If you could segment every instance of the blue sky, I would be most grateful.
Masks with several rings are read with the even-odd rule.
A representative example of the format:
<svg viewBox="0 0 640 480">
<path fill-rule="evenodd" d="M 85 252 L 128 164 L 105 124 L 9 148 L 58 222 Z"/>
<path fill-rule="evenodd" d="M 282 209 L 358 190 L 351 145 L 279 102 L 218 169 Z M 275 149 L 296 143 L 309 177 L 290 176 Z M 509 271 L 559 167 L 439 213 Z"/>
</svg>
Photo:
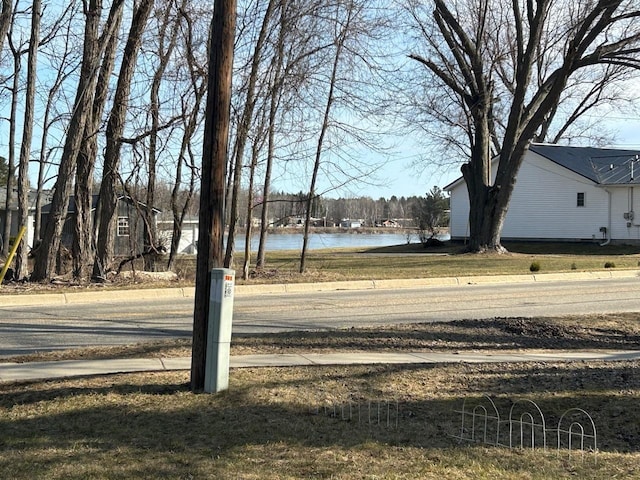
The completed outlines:
<svg viewBox="0 0 640 480">
<path fill-rule="evenodd" d="M 342 196 L 346 197 L 369 196 L 373 198 L 397 196 L 423 196 L 434 186 L 443 187 L 459 176 L 459 164 L 446 167 L 432 165 L 420 160 L 422 152 L 416 141 L 410 137 L 396 139 L 397 146 L 395 154 L 385 155 L 364 152 L 362 156 L 364 164 L 369 164 L 369 168 L 364 168 L 366 174 L 362 182 L 352 183 L 325 194 L 332 197 Z M 623 148 L 640 148 L 640 117 L 617 117 L 614 111 L 606 122 L 606 126 L 615 128 L 618 132 L 618 140 L 611 145 Z M 274 187 L 288 192 L 307 191 L 309 184 L 309 172 L 296 171 L 292 168 L 290 172 L 282 172 Z M 5 148 L 7 143 L 7 122 L 0 122 L 0 149 Z M 330 188 L 330 184 L 321 179 L 317 191 L 320 193 Z M 39 135 L 36 131 L 33 148 L 38 149 Z M 51 5 L 63 5 L 62 1 L 57 0 Z M 30 173 L 35 176 L 35 168 L 32 168 Z M 357 172 L 353 176 L 359 176 Z"/>
<path fill-rule="evenodd" d="M 363 185 L 359 187 L 353 187 L 354 193 L 369 196 L 373 198 L 396 196 L 423 196 L 434 186 L 443 187 L 460 176 L 459 165 L 447 168 L 443 167 L 430 166 L 425 162 L 421 162 L 417 168 L 414 164 L 418 154 L 414 158 L 409 151 L 405 156 L 399 156 L 387 162 L 378 174 L 383 180 L 382 184 L 378 186 Z M 612 116 L 606 123 L 607 127 L 617 130 L 617 141 L 606 146 L 614 148 L 640 148 L 640 117 L 618 117 Z"/>
</svg>

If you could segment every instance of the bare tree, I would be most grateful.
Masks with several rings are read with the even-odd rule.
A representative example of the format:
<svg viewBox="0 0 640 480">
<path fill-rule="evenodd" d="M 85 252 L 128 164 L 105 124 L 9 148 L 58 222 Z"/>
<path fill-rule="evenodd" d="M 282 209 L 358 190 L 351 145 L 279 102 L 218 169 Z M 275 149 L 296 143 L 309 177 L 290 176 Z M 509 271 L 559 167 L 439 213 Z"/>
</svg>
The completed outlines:
<svg viewBox="0 0 640 480">
<path fill-rule="evenodd" d="M 283 128 L 283 119 L 291 106 L 297 102 L 303 103 L 297 93 L 308 77 L 312 75 L 314 68 L 310 63 L 311 58 L 330 47 L 330 45 L 316 43 L 320 33 L 314 20 L 322 0 L 308 3 L 284 2 L 279 10 L 278 32 L 273 49 L 273 57 L 271 63 L 271 79 L 268 94 L 267 152 L 262 195 L 262 206 L 260 236 L 256 264 L 257 269 L 261 269 L 265 267 L 266 245 L 269 226 L 269 214 L 272 176 L 278 141 L 277 135 L 279 128 Z M 295 135 L 293 127 L 296 122 L 292 121 L 287 125 L 289 138 Z"/>
<path fill-rule="evenodd" d="M 19 226 L 27 226 L 29 215 L 29 181 L 28 174 L 32 139 L 33 135 L 34 113 L 36 82 L 37 54 L 40 38 L 41 0 L 32 0 L 31 27 L 28 50 L 27 83 L 25 101 L 25 110 L 19 162 L 18 185 Z M 24 235 L 20 242 L 17 253 L 15 274 L 16 278 L 24 278 L 28 272 L 28 242 Z"/>
<path fill-rule="evenodd" d="M 143 210 L 145 251 L 154 250 L 158 247 L 157 234 L 151 208 L 155 205 L 155 195 L 157 175 L 159 133 L 161 128 L 160 108 L 161 106 L 160 93 L 165 74 L 175 48 L 183 16 L 176 13 L 184 11 L 187 5 L 187 0 L 173 1 L 173 0 L 162 6 L 164 13 L 158 12 L 159 20 L 157 54 L 157 64 L 151 81 L 149 113 L 151 118 L 148 155 L 148 173 L 146 193 L 146 203 L 149 208 Z M 155 271 L 155 255 L 146 255 L 145 260 L 145 270 Z"/>
<path fill-rule="evenodd" d="M 409 56 L 424 67 L 434 92 L 450 102 L 453 117 L 467 139 L 469 158 L 462 168 L 470 199 L 470 249 L 474 251 L 504 251 L 500 241 L 501 231 L 520 165 L 529 143 L 543 134 L 552 121 L 560 121 L 557 106 L 577 75 L 601 71 L 602 66 L 616 66 L 628 71 L 639 67 L 640 25 L 637 2 L 626 0 L 577 1 L 570 4 L 554 0 L 514 1 L 507 3 L 491 0 L 470 0 L 450 6 L 443 0 L 433 0 L 434 10 L 429 16 L 419 4 L 411 3 L 409 11 L 422 36 L 426 53 L 414 53 Z M 491 171 L 492 154 L 497 155 L 498 165 L 494 175 Z M 582 98 L 589 99 L 589 90 L 581 92 Z M 578 101 L 577 113 L 585 107 Z"/>
<path fill-rule="evenodd" d="M 108 95 L 110 84 L 109 80 L 114 70 L 118 43 L 118 34 L 122 20 L 124 2 L 118 1 L 112 4 L 103 32 L 99 41 L 105 48 L 99 73 L 97 79 L 92 109 L 85 126 L 85 133 L 77 159 L 76 179 L 74 188 L 75 196 L 74 232 L 72 249 L 73 275 L 78 280 L 88 279 L 89 267 L 93 260 L 93 209 L 92 194 L 93 178 L 98 148 L 98 135 Z"/>
<path fill-rule="evenodd" d="M 236 143 L 234 149 L 233 188 L 231 199 L 229 230 L 227 241 L 225 259 L 225 266 L 229 268 L 232 264 L 235 240 L 235 234 L 238 211 L 238 202 L 241 183 L 244 152 L 254 112 L 256 98 L 256 85 L 258 81 L 263 54 L 263 50 L 271 24 L 272 15 L 279 0 L 269 0 L 262 18 L 261 26 L 251 58 L 251 68 L 246 89 L 246 96 L 236 135 Z"/>
<path fill-rule="evenodd" d="M 99 228 L 97 236 L 95 261 L 93 271 L 93 276 L 99 278 L 103 277 L 108 269 L 112 260 L 114 245 L 115 215 L 118 196 L 117 187 L 119 180 L 120 153 L 132 79 L 135 71 L 135 67 L 143 33 L 153 5 L 153 0 L 141 0 L 134 9 L 128 36 L 124 51 L 112 107 L 107 124 L 106 135 L 106 145 L 99 197 Z"/>
<path fill-rule="evenodd" d="M 278 24 L 278 33 L 274 55 L 273 64 L 273 78 L 271 85 L 269 99 L 269 109 L 267 133 L 267 155 L 262 193 L 262 207 L 260 229 L 260 234 L 256 266 L 259 269 L 264 268 L 265 262 L 266 242 L 269 225 L 269 203 L 271 183 L 271 178 L 275 152 L 275 137 L 278 107 L 283 86 L 282 78 L 284 75 L 283 69 L 285 50 L 285 39 L 288 28 L 286 22 L 286 18 L 285 9 L 281 9 L 280 20 Z"/>
<path fill-rule="evenodd" d="M 12 0 L 2 0 L 2 10 L 0 13 L 0 53 L 3 48 L 4 39 L 6 38 L 11 26 L 12 22 L 13 15 Z"/>
<path fill-rule="evenodd" d="M 247 204 L 247 221 L 245 233 L 245 246 L 242 276 L 244 280 L 248 279 L 251 257 L 251 242 L 253 231 L 253 212 L 255 207 L 254 203 L 255 201 L 254 188 L 257 166 L 260 153 L 264 147 L 265 139 L 264 133 L 266 112 L 263 108 L 256 132 L 252 140 L 252 151 L 249 175 L 249 180 Z"/>
<path fill-rule="evenodd" d="M 14 44 L 13 37 L 10 32 L 8 39 L 13 61 L 13 72 L 11 92 L 11 102 L 9 122 L 9 139 L 8 172 L 6 186 L 6 195 L 5 202 L 6 208 L 4 214 L 4 229 L 2 237 L 3 241 L 2 246 L 2 255 L 7 256 L 9 252 L 11 226 L 13 221 L 12 216 L 12 210 L 10 206 L 12 204 L 16 178 L 15 173 L 16 169 L 15 150 L 17 122 L 17 116 L 20 82 L 20 74 L 22 66 L 22 55 L 26 52 L 24 39 L 17 45 Z M 15 23 L 15 17 L 19 12 L 14 11 L 12 23 Z"/>
<path fill-rule="evenodd" d="M 39 243 L 41 236 L 42 206 L 44 195 L 45 176 L 51 163 L 51 154 L 59 147 L 55 146 L 49 147 L 49 136 L 53 126 L 57 123 L 61 123 L 65 115 L 56 113 L 55 109 L 56 101 L 62 92 L 62 86 L 76 69 L 81 60 L 75 58 L 76 50 L 73 46 L 71 40 L 73 19 L 77 11 L 78 6 L 74 2 L 59 16 L 59 21 L 62 40 L 61 44 L 52 41 L 53 47 L 49 50 L 56 50 L 56 54 L 52 56 L 51 51 L 45 53 L 44 57 L 49 58 L 51 62 L 48 67 L 51 72 L 55 72 L 52 83 L 47 92 L 42 121 L 42 129 L 38 162 L 38 171 L 36 188 L 34 238 L 34 248 Z"/>
<path fill-rule="evenodd" d="M 340 64 L 346 37 L 349 33 L 355 12 L 352 3 L 345 7 L 344 13 L 346 18 L 342 19 L 339 18 L 342 12 L 339 6 L 336 9 L 336 23 L 340 22 L 338 34 L 335 40 L 335 50 L 330 75 L 328 81 L 328 89 L 325 108 L 322 118 L 320 131 L 318 137 L 311 181 L 309 191 L 306 202 L 305 222 L 304 226 L 303 243 L 300 259 L 300 273 L 304 273 L 306 269 L 306 257 L 311 220 L 312 203 L 316 195 L 316 185 L 324 144 L 324 140 L 329 127 L 332 106 L 335 99 L 335 94 L 336 84 L 338 80 L 338 69 Z"/>
<path fill-rule="evenodd" d="M 182 232 L 184 220 L 193 202 L 199 170 L 196 165 L 192 144 L 193 139 L 201 119 L 201 106 L 206 90 L 207 83 L 206 72 L 198 63 L 194 51 L 194 42 L 193 21 L 186 11 L 182 9 L 181 14 L 184 18 L 186 23 L 186 30 L 184 41 L 185 55 L 189 71 L 190 87 L 189 91 L 183 95 L 182 101 L 184 117 L 183 135 L 176 167 L 175 179 L 171 194 L 171 206 L 173 221 L 170 252 L 167 268 L 171 270 L 173 269 Z M 183 183 L 183 166 L 189 170 L 189 179 L 187 192 L 180 191 Z M 181 193 L 185 194 L 181 200 Z"/>
<path fill-rule="evenodd" d="M 86 18 L 84 34 L 83 57 L 78 87 L 73 110 L 66 137 L 57 177 L 55 184 L 50 213 L 42 237 L 41 245 L 36 249 L 34 270 L 31 278 L 35 281 L 41 281 L 51 278 L 54 274 L 63 226 L 66 219 L 70 194 L 72 190 L 72 182 L 77 162 L 77 157 L 84 134 L 86 123 L 90 115 L 100 59 L 101 49 L 98 35 L 102 5 L 101 0 L 90 0 L 85 6 L 84 14 Z"/>
</svg>

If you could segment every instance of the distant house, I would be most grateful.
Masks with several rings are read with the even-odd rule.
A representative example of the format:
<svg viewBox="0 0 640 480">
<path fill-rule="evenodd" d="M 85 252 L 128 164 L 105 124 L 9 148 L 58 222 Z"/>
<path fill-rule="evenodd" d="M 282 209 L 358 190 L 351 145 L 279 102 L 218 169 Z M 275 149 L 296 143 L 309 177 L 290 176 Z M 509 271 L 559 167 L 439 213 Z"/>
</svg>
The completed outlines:
<svg viewBox="0 0 640 480">
<path fill-rule="evenodd" d="M 363 226 L 364 220 L 360 219 L 349 219 L 345 218 L 340 221 L 340 228 L 344 228 L 351 229 L 360 228 Z"/>
<path fill-rule="evenodd" d="M 306 220 L 305 216 L 287 216 L 280 219 L 274 221 L 270 221 L 270 226 L 277 227 L 296 228 L 300 228 L 304 227 Z M 320 218 L 310 217 L 310 226 L 317 227 L 326 226 L 326 218 Z M 258 226 L 261 224 L 258 220 Z"/>
<path fill-rule="evenodd" d="M 150 209 L 155 222 L 160 210 L 153 207 L 149 207 L 141 202 L 137 202 L 127 195 L 119 195 L 117 202 L 117 221 L 115 233 L 114 252 L 115 256 L 127 256 L 142 251 L 144 243 L 144 219 L 141 213 L 143 210 Z M 73 241 L 74 222 L 73 217 L 76 211 L 75 197 L 71 195 L 61 238 L 61 244 L 70 249 Z M 42 225 L 46 225 L 51 209 L 51 203 L 42 207 Z M 92 196 L 92 212 L 95 212 L 98 199 L 98 194 Z"/>
<path fill-rule="evenodd" d="M 398 228 L 401 226 L 400 225 L 396 220 L 392 219 L 388 219 L 381 222 L 380 226 L 386 228 Z"/>
<path fill-rule="evenodd" d="M 561 146 L 545 144 L 532 144 L 526 153 L 519 172 L 502 232 L 502 240 L 591 241 L 625 243 L 640 243 L 640 150 Z M 465 180 L 461 177 L 443 188 L 450 193 L 451 210 L 450 219 L 450 238 L 460 240 L 468 237 L 469 200 Z"/>
</svg>

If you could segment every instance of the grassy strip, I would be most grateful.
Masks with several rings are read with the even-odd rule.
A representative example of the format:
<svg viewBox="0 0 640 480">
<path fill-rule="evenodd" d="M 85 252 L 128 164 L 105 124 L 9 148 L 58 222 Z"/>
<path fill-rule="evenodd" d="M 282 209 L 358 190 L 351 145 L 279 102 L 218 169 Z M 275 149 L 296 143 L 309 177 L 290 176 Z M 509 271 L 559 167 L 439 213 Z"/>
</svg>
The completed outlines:
<svg viewBox="0 0 640 480">
<path fill-rule="evenodd" d="M 378 366 L 244 369 L 232 371 L 229 391 L 218 396 L 189 394 L 187 373 L 137 374 L 0 386 L 0 478 L 25 479 L 41 478 L 54 479 L 294 479 L 303 478 L 342 479 L 486 479 L 637 478 L 640 473 L 640 379 L 638 362 L 621 363 L 418 366 Z M 512 401 L 523 397 L 536 401 L 552 426 L 567 408 L 580 407 L 592 413 L 598 429 L 600 453 L 584 455 L 502 448 L 459 442 L 452 436 L 459 432 L 460 419 L 455 410 L 460 409 L 464 398 L 479 398 L 486 393 L 495 398 L 500 411 L 508 410 Z M 370 405 L 375 413 L 382 404 L 383 417 L 342 419 L 342 405 Z M 398 425 L 385 419 L 384 404 L 398 402 Z"/>
<path fill-rule="evenodd" d="M 540 267 L 535 273 L 547 273 L 581 271 L 599 271 L 607 269 L 638 269 L 640 265 L 640 246 L 612 245 L 602 248 L 596 243 L 505 243 L 510 253 L 501 255 L 491 254 L 463 254 L 464 244 L 448 242 L 443 246 L 425 249 L 419 244 L 414 244 L 375 248 L 313 250 L 307 254 L 307 272 L 299 274 L 299 251 L 276 251 L 267 253 L 267 267 L 259 271 L 253 270 L 248 280 L 242 280 L 238 272 L 236 284 L 288 283 L 419 278 L 429 278 L 511 274 L 516 275 L 531 274 L 531 267 L 534 262 Z M 72 281 L 61 280 L 55 284 L 24 284 L 2 285 L 0 294 L 37 293 L 76 291 L 80 288 L 108 289 L 192 286 L 195 276 L 195 256 L 180 256 L 176 264 L 177 282 L 137 276 L 130 278 L 112 277 L 107 284 L 75 286 Z M 242 261 L 240 257 L 236 256 L 236 262 Z"/>
<path fill-rule="evenodd" d="M 463 254 L 463 245 L 456 243 L 448 243 L 443 246 L 425 249 L 419 244 L 403 245 L 382 248 L 317 250 L 307 253 L 307 272 L 302 275 L 298 273 L 299 252 L 269 252 L 267 270 L 252 273 L 251 278 L 246 281 L 238 279 L 238 284 L 325 281 L 338 281 L 407 278 L 455 277 L 483 275 L 530 274 L 532 262 L 539 265 L 538 273 L 547 273 L 581 271 L 598 271 L 606 268 L 637 269 L 640 263 L 640 247 L 620 245 L 603 248 L 596 244 L 548 243 L 505 243 L 510 253 L 501 255 L 491 254 Z M 191 278 L 193 272 L 187 260 L 181 265 L 183 278 Z"/>
</svg>

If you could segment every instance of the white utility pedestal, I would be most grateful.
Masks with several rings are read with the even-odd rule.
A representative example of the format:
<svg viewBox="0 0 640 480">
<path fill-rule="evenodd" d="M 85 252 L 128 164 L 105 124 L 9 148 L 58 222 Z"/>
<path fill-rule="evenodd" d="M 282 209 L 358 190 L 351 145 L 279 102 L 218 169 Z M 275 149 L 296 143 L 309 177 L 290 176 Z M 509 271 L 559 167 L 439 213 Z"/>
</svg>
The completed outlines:
<svg viewBox="0 0 640 480">
<path fill-rule="evenodd" d="M 209 316 L 208 320 L 204 391 L 208 393 L 216 393 L 228 389 L 229 376 L 230 348 L 232 325 L 235 270 L 221 268 L 211 270 L 211 283 L 209 305 Z"/>
</svg>

